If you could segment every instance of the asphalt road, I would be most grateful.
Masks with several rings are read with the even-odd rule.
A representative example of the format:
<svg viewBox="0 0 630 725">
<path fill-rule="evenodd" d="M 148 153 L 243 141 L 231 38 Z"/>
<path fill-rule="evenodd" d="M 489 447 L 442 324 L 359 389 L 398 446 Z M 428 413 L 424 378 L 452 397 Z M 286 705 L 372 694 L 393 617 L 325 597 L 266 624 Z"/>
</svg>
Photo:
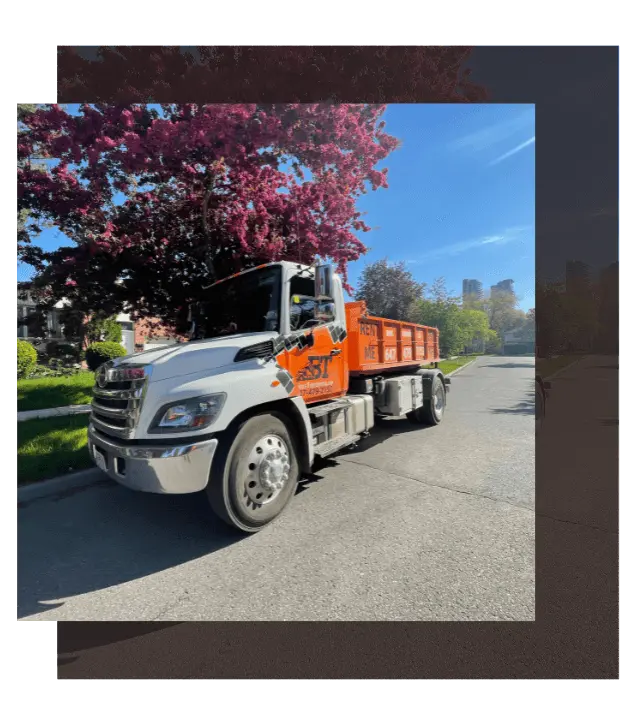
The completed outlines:
<svg viewBox="0 0 630 725">
<path fill-rule="evenodd" d="M 99 485 L 61 498 L 35 501 L 19 509 L 18 618 L 44 620 L 534 620 L 534 358 L 481 358 L 454 378 L 443 424 L 427 429 L 399 419 L 385 420 L 358 450 L 338 456 L 302 486 L 286 513 L 267 529 L 249 538 L 232 531 L 208 514 L 203 496 L 162 497 L 132 492 L 113 484 Z"/>
</svg>

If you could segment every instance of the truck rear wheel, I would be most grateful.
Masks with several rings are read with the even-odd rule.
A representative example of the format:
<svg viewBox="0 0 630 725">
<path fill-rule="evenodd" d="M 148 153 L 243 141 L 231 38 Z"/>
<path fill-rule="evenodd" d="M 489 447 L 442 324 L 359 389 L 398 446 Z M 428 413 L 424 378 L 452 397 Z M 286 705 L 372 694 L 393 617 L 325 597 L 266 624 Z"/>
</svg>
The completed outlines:
<svg viewBox="0 0 630 725">
<path fill-rule="evenodd" d="M 285 508 L 293 496 L 297 487 L 299 468 L 293 440 L 283 419 L 274 414 L 262 414 L 249 419 L 242 424 L 231 440 L 225 441 L 217 452 L 207 491 L 210 504 L 216 515 L 235 528 L 250 533 L 258 531 L 275 519 Z"/>
<path fill-rule="evenodd" d="M 425 394 L 422 407 L 415 409 L 407 414 L 408 419 L 416 422 L 434 426 L 441 422 L 446 404 L 446 390 L 442 379 L 436 374 L 426 383 Z"/>
</svg>

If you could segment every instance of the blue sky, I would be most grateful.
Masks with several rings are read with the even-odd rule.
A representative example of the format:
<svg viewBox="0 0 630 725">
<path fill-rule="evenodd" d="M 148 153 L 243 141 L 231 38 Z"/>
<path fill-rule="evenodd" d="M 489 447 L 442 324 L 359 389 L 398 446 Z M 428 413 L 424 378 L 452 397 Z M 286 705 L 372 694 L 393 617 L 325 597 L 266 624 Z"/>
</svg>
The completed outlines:
<svg viewBox="0 0 630 725">
<path fill-rule="evenodd" d="M 386 130 L 402 141 L 401 147 L 390 155 L 384 165 L 389 168 L 389 188 L 366 194 L 359 202 L 360 210 L 368 212 L 365 221 L 373 230 L 360 236 L 370 250 L 366 256 L 350 266 L 350 283 L 355 285 L 364 265 L 387 256 L 390 261 L 405 261 L 416 279 L 429 284 L 439 277 L 445 277 L 447 288 L 459 296 L 464 278 L 478 278 L 486 289 L 501 279 L 513 279 L 520 306 L 526 310 L 535 305 L 534 276 L 535 125 L 533 105 L 390 105 L 385 112 Z"/>
<path fill-rule="evenodd" d="M 386 130 L 401 141 L 401 147 L 387 158 L 383 165 L 389 167 L 389 188 L 368 193 L 359 200 L 359 210 L 367 212 L 365 220 L 373 231 L 360 235 L 370 252 L 349 267 L 350 283 L 355 286 L 364 265 L 387 256 L 390 261 L 405 261 L 417 280 L 429 283 L 441 276 L 445 277 L 448 290 L 461 295 L 462 278 L 478 278 L 486 289 L 501 279 L 513 278 L 520 306 L 525 310 L 534 306 L 534 105 L 465 104 L 449 105 L 390 105 L 385 112 Z M 65 236 L 53 229 L 43 231 L 39 241 L 45 249 L 54 249 L 65 241 Z M 24 265 L 18 265 L 18 280 L 29 275 Z"/>
</svg>

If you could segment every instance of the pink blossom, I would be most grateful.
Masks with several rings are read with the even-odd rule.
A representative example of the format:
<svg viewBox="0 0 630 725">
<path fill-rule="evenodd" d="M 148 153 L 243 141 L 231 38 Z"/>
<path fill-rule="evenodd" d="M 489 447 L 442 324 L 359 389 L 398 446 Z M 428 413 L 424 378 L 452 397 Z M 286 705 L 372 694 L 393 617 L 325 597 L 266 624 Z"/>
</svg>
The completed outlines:
<svg viewBox="0 0 630 725">
<path fill-rule="evenodd" d="M 60 108 L 28 116 L 18 152 L 26 159 L 34 144 L 62 159 L 56 170 L 37 171 L 24 164 L 18 170 L 18 195 L 37 220 L 50 221 L 80 244 L 71 254 L 37 251 L 36 238 L 26 246 L 45 262 L 41 280 L 62 296 L 65 288 L 80 284 L 83 303 L 95 307 L 124 293 L 134 312 L 171 315 L 178 306 L 185 306 L 207 273 L 201 261 L 207 253 L 219 255 L 217 263 L 226 275 L 246 265 L 281 258 L 311 260 L 317 255 L 333 258 L 344 275 L 348 264 L 366 252 L 356 233 L 370 230 L 359 214 L 361 194 L 387 185 L 387 170 L 376 170 L 398 142 L 381 127 L 382 107 L 367 107 L 362 104 L 331 106 L 320 104 L 277 104 L 260 111 L 255 104 L 171 105 L 162 107 L 162 118 L 151 119 L 151 110 L 144 106 L 84 106 L 76 117 Z M 277 168 L 280 154 L 293 164 L 290 172 Z M 117 275 L 129 280 L 122 291 L 110 284 Z M 112 204 L 119 191 L 129 196 Z M 202 220 L 202 209 L 207 194 L 207 216 Z M 303 170 L 308 170 L 310 181 L 303 183 Z"/>
<path fill-rule="evenodd" d="M 121 114 L 121 123 L 123 127 L 128 128 L 132 127 L 134 124 L 134 120 L 133 113 L 126 109 Z"/>
</svg>

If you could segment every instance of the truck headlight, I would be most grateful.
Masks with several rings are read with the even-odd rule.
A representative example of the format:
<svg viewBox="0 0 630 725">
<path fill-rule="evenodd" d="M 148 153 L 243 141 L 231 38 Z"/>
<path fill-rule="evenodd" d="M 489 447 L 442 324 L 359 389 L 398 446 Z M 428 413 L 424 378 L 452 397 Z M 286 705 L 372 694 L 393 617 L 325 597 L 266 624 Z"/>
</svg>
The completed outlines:
<svg viewBox="0 0 630 725">
<path fill-rule="evenodd" d="M 210 425 L 218 416 L 224 404 L 226 397 L 224 392 L 175 402 L 162 407 L 154 419 L 149 431 L 151 433 L 163 433 L 193 431 L 202 429 Z"/>
</svg>

